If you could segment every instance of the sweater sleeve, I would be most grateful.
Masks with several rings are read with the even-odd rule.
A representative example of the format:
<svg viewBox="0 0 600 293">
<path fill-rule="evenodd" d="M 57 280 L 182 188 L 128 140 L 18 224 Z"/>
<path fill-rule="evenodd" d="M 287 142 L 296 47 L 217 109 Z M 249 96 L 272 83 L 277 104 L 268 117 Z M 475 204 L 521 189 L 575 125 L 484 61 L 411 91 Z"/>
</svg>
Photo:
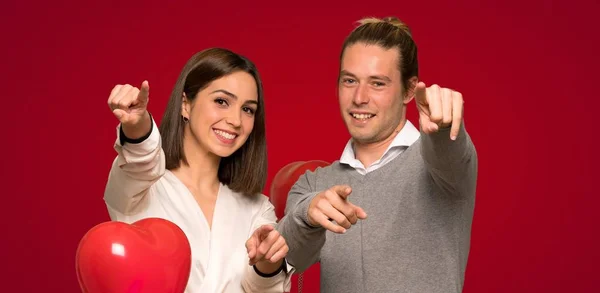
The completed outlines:
<svg viewBox="0 0 600 293">
<path fill-rule="evenodd" d="M 454 196 L 463 197 L 474 196 L 475 192 L 477 178 L 478 160 L 476 150 L 472 141 L 465 129 L 464 123 L 461 123 L 460 131 L 455 141 L 450 139 L 450 128 L 442 128 L 438 132 L 430 134 L 425 134 L 421 132 L 422 139 L 421 150 L 422 155 L 428 170 L 435 184 L 447 194 Z"/>
<path fill-rule="evenodd" d="M 288 195 L 285 212 L 285 215 L 277 225 L 277 229 L 286 240 L 289 246 L 289 250 L 287 259 L 290 264 L 294 266 L 297 272 L 303 272 L 320 259 L 320 252 L 326 240 L 326 229 L 319 227 L 314 227 L 309 224 L 308 217 L 308 208 L 312 200 L 320 191 L 316 190 L 316 173 L 319 168 L 314 171 L 306 171 L 292 187 Z"/>
<path fill-rule="evenodd" d="M 128 215 L 134 214 L 144 209 L 147 203 L 146 196 L 150 188 L 165 172 L 165 160 L 164 153 L 161 147 L 161 138 L 155 122 L 151 118 L 152 124 L 150 132 L 144 137 L 138 140 L 131 140 L 125 137 L 121 129 L 120 124 L 117 128 L 117 138 L 114 145 L 117 155 L 112 164 L 105 189 L 104 195 L 104 199 L 107 205 L 111 219 L 116 219 L 117 214 Z"/>
</svg>

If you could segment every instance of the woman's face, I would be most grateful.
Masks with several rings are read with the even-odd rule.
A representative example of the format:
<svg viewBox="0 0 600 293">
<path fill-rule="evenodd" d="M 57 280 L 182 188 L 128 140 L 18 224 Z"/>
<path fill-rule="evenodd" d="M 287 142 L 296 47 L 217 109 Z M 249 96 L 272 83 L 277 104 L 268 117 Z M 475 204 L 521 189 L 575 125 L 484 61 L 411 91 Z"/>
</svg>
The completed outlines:
<svg viewBox="0 0 600 293">
<path fill-rule="evenodd" d="M 182 115 L 188 119 L 189 134 L 184 140 L 192 139 L 202 150 L 221 157 L 227 157 L 231 155 L 243 145 L 252 131 L 254 126 L 255 115 L 258 104 L 258 91 L 255 79 L 246 72 L 238 71 L 215 80 L 207 87 L 197 93 L 196 98 L 190 103 L 185 97 L 182 106 Z"/>
</svg>

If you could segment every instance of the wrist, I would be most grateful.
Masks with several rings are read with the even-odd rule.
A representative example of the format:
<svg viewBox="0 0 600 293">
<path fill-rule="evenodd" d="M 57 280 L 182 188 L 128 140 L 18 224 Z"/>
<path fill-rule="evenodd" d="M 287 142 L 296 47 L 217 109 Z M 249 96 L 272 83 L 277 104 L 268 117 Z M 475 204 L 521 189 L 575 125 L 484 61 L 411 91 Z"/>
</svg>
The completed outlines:
<svg viewBox="0 0 600 293">
<path fill-rule="evenodd" d="M 318 192 L 313 195 L 309 196 L 307 199 L 309 203 L 299 206 L 299 210 L 296 212 L 300 214 L 298 215 L 306 224 L 309 228 L 322 228 L 322 226 L 316 221 L 311 217 L 310 213 L 313 202 L 318 195 L 319 194 Z"/>
<path fill-rule="evenodd" d="M 257 262 L 254 266 L 254 268 L 257 274 L 263 277 L 272 277 L 278 274 L 284 269 L 285 265 L 285 263 L 283 259 L 274 263 L 265 260 Z"/>
<path fill-rule="evenodd" d="M 121 131 L 124 136 L 126 141 L 136 141 L 146 136 L 148 136 L 152 129 L 152 121 L 151 116 L 148 111 L 145 111 L 141 118 L 136 122 L 132 124 L 126 123 L 121 123 Z"/>
<path fill-rule="evenodd" d="M 147 110 L 140 120 L 135 124 L 127 124 L 121 123 L 119 128 L 120 142 L 122 146 L 126 143 L 133 144 L 137 144 L 142 142 L 146 140 L 150 135 L 153 129 L 152 116 Z"/>
</svg>

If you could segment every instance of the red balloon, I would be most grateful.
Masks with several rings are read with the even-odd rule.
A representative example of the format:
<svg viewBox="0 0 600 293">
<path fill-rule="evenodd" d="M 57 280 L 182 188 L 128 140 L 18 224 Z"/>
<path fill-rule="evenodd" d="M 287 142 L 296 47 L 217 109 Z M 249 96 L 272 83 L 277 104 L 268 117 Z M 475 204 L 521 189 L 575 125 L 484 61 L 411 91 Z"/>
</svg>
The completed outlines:
<svg viewBox="0 0 600 293">
<path fill-rule="evenodd" d="M 112 292 L 135 293 L 181 293 L 185 290 L 191 270 L 191 248 L 188 240 L 183 231 L 175 224 L 167 220 L 158 218 L 148 218 L 136 222 L 131 225 L 123 222 L 113 221 L 102 223 L 90 229 L 80 241 L 76 255 L 76 268 L 80 287 L 84 293 L 101 293 Z"/>
<path fill-rule="evenodd" d="M 288 194 L 291 188 L 299 178 L 302 175 L 308 170 L 313 171 L 317 168 L 331 165 L 328 162 L 320 160 L 312 160 L 308 161 L 299 161 L 291 163 L 285 166 L 276 173 L 271 184 L 269 197 L 272 204 L 274 205 L 276 214 L 278 219 L 281 219 L 284 215 L 285 208 Z"/>
</svg>

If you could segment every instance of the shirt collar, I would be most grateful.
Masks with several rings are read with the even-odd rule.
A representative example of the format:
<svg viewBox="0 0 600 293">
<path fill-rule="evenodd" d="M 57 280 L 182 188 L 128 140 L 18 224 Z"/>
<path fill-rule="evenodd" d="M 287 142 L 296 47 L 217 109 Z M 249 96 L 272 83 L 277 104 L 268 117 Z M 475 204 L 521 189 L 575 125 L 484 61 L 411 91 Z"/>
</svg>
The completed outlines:
<svg viewBox="0 0 600 293">
<path fill-rule="evenodd" d="M 418 129 L 407 119 L 405 124 L 398 134 L 395 137 L 384 153 L 383 152 L 382 157 L 391 149 L 397 147 L 408 147 L 414 143 L 420 137 L 420 133 Z M 340 159 L 340 163 L 348 164 L 355 167 L 356 163 L 356 159 L 354 151 L 352 144 L 352 138 L 347 143 L 342 154 Z"/>
</svg>

